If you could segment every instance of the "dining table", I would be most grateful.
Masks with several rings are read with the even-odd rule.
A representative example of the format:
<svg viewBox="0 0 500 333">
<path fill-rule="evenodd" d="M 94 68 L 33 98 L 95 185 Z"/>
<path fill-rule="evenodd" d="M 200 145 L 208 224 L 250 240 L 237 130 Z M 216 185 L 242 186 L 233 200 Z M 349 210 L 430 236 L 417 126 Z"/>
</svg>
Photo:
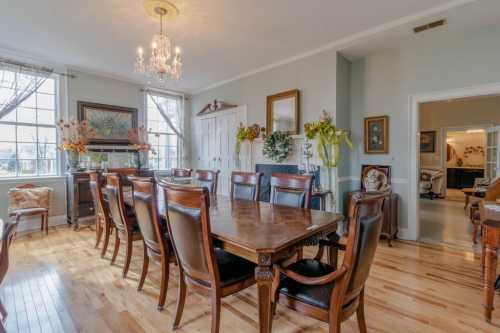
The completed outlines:
<svg viewBox="0 0 500 333">
<path fill-rule="evenodd" d="M 484 317 L 487 322 L 491 322 L 494 301 L 495 289 L 497 279 L 497 271 L 498 251 L 500 244 L 500 203 L 497 199 L 497 202 L 485 202 L 481 212 L 485 214 L 485 220 L 483 223 L 483 251 L 484 261 L 483 282 L 484 298 L 483 302 L 484 310 Z"/>
<path fill-rule="evenodd" d="M 212 237 L 220 248 L 235 255 L 246 259 L 256 264 L 255 275 L 258 297 L 259 325 L 259 332 L 264 333 L 272 332 L 272 284 L 275 277 L 273 265 L 295 254 L 298 249 L 306 245 L 318 244 L 319 240 L 335 232 L 338 225 L 344 218 L 341 214 L 316 210 L 297 208 L 272 204 L 265 202 L 232 199 L 226 196 L 219 195 L 215 196 L 211 195 L 210 206 L 210 224 Z M 158 185 L 157 198 L 159 214 L 164 216 L 166 212 L 163 192 Z M 132 204 L 132 193 L 131 188 L 124 188 L 124 201 L 130 205 Z M 196 181 L 183 180 L 182 183 L 188 186 L 198 186 Z"/>
</svg>

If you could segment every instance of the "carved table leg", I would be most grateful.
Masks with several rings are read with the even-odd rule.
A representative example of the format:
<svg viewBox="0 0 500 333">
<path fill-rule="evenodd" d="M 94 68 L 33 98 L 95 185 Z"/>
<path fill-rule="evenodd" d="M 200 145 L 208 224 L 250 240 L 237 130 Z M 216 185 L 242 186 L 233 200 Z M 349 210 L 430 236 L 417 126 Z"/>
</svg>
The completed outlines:
<svg viewBox="0 0 500 333">
<path fill-rule="evenodd" d="M 493 304 L 495 291 L 495 287 L 497 260 L 497 246 L 492 244 L 486 243 L 485 250 L 485 261 L 484 292 L 484 315 L 487 322 L 491 322 L 491 318 L 493 309 L 494 309 Z"/>
<path fill-rule="evenodd" d="M 255 271 L 255 276 L 257 284 L 259 303 L 259 319 L 260 333 L 270 333 L 272 329 L 272 284 L 274 279 L 274 275 L 272 267 L 271 256 L 267 254 L 261 254 L 259 257 L 259 264 Z"/>
</svg>

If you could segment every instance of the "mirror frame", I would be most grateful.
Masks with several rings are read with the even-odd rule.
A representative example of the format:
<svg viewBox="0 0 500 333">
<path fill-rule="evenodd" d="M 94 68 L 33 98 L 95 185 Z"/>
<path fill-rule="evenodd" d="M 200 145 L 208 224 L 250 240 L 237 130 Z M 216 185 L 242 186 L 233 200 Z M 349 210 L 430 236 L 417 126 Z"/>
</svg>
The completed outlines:
<svg viewBox="0 0 500 333">
<path fill-rule="evenodd" d="M 288 134 L 291 135 L 299 134 L 299 122 L 300 100 L 300 93 L 298 89 L 295 89 L 268 96 L 267 95 L 266 133 L 268 135 L 272 133 L 273 125 L 273 114 L 274 112 L 273 107 L 273 103 L 280 100 L 291 98 L 295 98 L 294 129 L 291 131 L 287 131 Z"/>
</svg>

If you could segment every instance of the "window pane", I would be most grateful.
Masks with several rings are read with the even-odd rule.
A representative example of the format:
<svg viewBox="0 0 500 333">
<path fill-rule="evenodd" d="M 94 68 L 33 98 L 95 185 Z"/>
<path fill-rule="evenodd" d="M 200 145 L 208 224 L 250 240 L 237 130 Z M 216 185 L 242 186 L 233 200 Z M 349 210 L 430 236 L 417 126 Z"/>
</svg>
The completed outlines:
<svg viewBox="0 0 500 333">
<path fill-rule="evenodd" d="M 54 110 L 55 108 L 55 96 L 53 95 L 41 94 L 37 94 L 37 108 L 47 109 Z"/>
<path fill-rule="evenodd" d="M 0 159 L 15 159 L 16 157 L 16 143 L 0 142 Z"/>
<path fill-rule="evenodd" d="M 38 158 L 43 159 L 56 159 L 57 155 L 57 149 L 56 144 L 40 143 L 39 142 L 38 149 Z"/>
<path fill-rule="evenodd" d="M 36 128 L 35 126 L 17 126 L 17 141 L 20 142 L 36 142 L 37 137 Z"/>
<path fill-rule="evenodd" d="M 31 160 L 18 160 L 18 170 L 19 176 L 32 176 L 37 174 L 37 161 L 38 160 L 35 159 Z"/>
<path fill-rule="evenodd" d="M 11 177 L 16 176 L 16 160 L 14 159 L 9 159 L 7 160 L 0 160 L 0 177 Z"/>
<path fill-rule="evenodd" d="M 34 94 L 32 94 L 20 104 L 20 107 L 36 108 L 36 95 Z"/>
<path fill-rule="evenodd" d="M 53 79 L 46 79 L 44 83 L 41 85 L 37 91 L 40 92 L 50 94 L 55 94 L 55 80 Z"/>
<path fill-rule="evenodd" d="M 17 111 L 17 120 L 18 122 L 36 124 L 36 109 L 26 108 L 18 108 Z"/>
<path fill-rule="evenodd" d="M 15 90 L 3 87 L 1 88 L 0 89 L 0 100 L 5 101 L 10 100 L 10 99 L 13 95 Z M 4 101 L 3 103 L 5 103 Z"/>
<path fill-rule="evenodd" d="M 38 142 L 41 143 L 56 143 L 56 129 L 51 127 L 52 128 L 42 127 L 38 127 Z"/>
<path fill-rule="evenodd" d="M 15 134 L 16 136 L 15 127 L 17 126 L 13 125 L 0 124 L 0 141 L 8 141 L 15 142 Z"/>
<path fill-rule="evenodd" d="M 16 120 L 16 116 L 17 112 L 16 109 L 15 109 L 11 111 L 6 115 L 4 117 L 0 118 L 0 121 L 11 122 L 15 122 Z M 3 105 L 0 105 L 0 109 L 3 108 Z M 1 91 L 1 87 L 0 89 Z"/>
<path fill-rule="evenodd" d="M 37 151 L 36 147 L 37 147 L 35 143 L 19 143 L 18 146 L 18 158 L 21 159 L 36 159 L 37 157 Z"/>
<path fill-rule="evenodd" d="M 50 159 L 52 160 L 39 160 L 38 163 L 39 174 L 42 175 L 53 175 L 57 173 L 57 163 L 55 159 Z"/>
<path fill-rule="evenodd" d="M 38 120 L 37 118 L 38 124 L 51 125 L 55 124 L 55 111 L 53 110 L 38 110 Z"/>
</svg>

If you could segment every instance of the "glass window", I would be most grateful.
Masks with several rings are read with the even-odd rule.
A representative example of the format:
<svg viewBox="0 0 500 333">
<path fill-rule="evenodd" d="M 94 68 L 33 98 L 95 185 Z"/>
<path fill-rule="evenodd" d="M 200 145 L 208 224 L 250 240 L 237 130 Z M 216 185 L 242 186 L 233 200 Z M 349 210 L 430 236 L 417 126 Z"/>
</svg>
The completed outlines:
<svg viewBox="0 0 500 333">
<path fill-rule="evenodd" d="M 0 177 L 12 177 L 57 175 L 58 171 L 58 166 L 56 116 L 57 112 L 56 105 L 57 94 L 55 77 L 50 77 L 39 87 L 37 91 L 20 104 L 16 109 L 0 119 Z M 11 93 L 8 88 L 0 87 L 0 95 Z"/>
<path fill-rule="evenodd" d="M 149 168 L 157 170 L 166 170 L 180 166 L 181 150 L 182 149 L 181 142 L 178 138 L 176 133 L 170 127 L 163 115 L 167 116 L 173 126 L 179 131 L 183 129 L 182 116 L 182 100 L 180 96 L 175 96 L 147 94 L 147 126 L 149 143 L 152 147 L 153 151 L 149 154 Z M 157 102 L 161 109 L 164 114 L 158 109 Z"/>
</svg>

